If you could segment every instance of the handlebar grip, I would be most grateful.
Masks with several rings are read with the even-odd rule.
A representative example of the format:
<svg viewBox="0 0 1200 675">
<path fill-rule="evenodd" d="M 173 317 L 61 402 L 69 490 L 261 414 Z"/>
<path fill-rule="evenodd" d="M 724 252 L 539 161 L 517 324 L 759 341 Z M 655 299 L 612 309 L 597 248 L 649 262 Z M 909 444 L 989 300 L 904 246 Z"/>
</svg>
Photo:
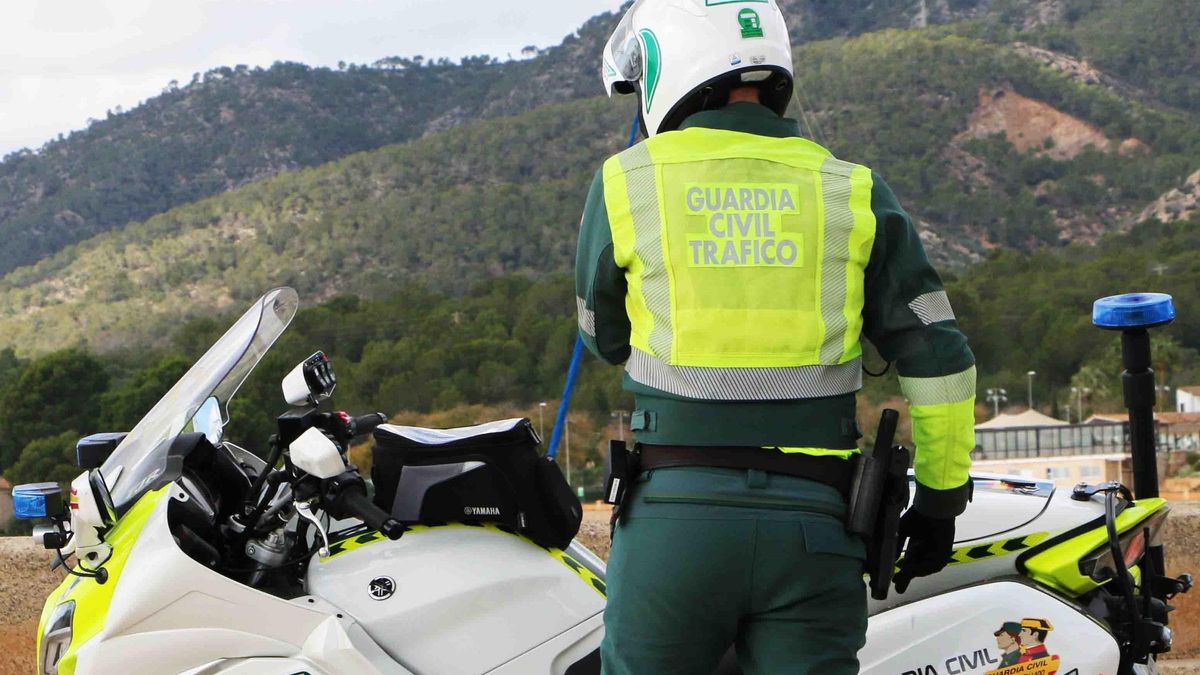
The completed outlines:
<svg viewBox="0 0 1200 675">
<path fill-rule="evenodd" d="M 351 434 L 356 437 L 366 435 L 375 431 L 378 427 L 387 422 L 388 418 L 382 413 L 373 413 L 373 414 L 352 418 L 351 423 Z"/>
<path fill-rule="evenodd" d="M 390 515 L 374 504 L 361 489 L 349 489 L 341 493 L 338 501 L 345 512 L 362 520 L 368 527 L 379 531 L 392 540 L 398 540 L 405 530 L 404 526 L 390 517 Z"/>
</svg>

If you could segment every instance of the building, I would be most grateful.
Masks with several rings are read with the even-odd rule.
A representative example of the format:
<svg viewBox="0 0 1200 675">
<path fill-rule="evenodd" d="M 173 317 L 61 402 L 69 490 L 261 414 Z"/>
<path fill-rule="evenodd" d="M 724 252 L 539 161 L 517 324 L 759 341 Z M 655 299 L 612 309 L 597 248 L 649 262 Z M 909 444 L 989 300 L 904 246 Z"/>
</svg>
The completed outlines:
<svg viewBox="0 0 1200 675">
<path fill-rule="evenodd" d="M 1193 386 L 1176 389 L 1176 411 L 1180 413 L 1200 413 L 1200 386 Z"/>
<path fill-rule="evenodd" d="M 6 529 L 12 519 L 13 515 L 12 486 L 6 479 L 0 476 L 0 531 Z"/>
<path fill-rule="evenodd" d="M 1016 415 L 1002 414 L 991 420 L 976 426 L 977 460 L 1025 458 L 1037 458 L 1070 454 L 1112 454 L 1115 444 L 1119 448 L 1120 439 L 1111 438 L 1119 435 L 1119 423 L 1114 423 L 1115 432 L 1097 435 L 1100 429 L 1091 427 L 1086 428 L 1049 417 L 1033 410 L 1028 410 Z"/>
<path fill-rule="evenodd" d="M 1030 410 L 1017 415 L 1002 415 L 976 427 L 977 446 L 974 455 L 974 472 L 1021 476 L 1052 481 L 1060 487 L 1071 487 L 1081 482 L 1096 483 L 1117 480 L 1127 485 L 1132 484 L 1128 414 L 1098 414 L 1079 424 L 1070 424 Z M 1167 476 L 1186 461 L 1186 453 L 1200 448 L 1200 413 L 1172 413 L 1157 413 L 1155 419 L 1159 452 L 1160 476 Z"/>
</svg>

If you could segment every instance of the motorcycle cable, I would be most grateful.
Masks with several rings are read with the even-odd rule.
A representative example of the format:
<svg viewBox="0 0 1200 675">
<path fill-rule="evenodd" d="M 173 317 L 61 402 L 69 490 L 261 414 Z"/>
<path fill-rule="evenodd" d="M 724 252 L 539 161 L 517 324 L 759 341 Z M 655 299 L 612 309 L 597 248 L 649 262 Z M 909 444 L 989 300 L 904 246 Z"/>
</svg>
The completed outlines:
<svg viewBox="0 0 1200 675">
<path fill-rule="evenodd" d="M 552 460 L 556 459 L 558 446 L 562 439 L 566 423 L 567 415 L 570 409 L 571 398 L 576 385 L 585 347 L 582 335 L 577 335 L 560 404 L 557 413 L 546 457 Z M 641 115 L 640 110 L 635 114 L 626 148 L 631 148 L 637 143 L 638 135 L 641 125 Z"/>
<path fill-rule="evenodd" d="M 80 560 L 78 566 L 81 571 L 77 571 L 68 564 L 62 551 L 62 547 L 55 548 L 56 560 L 51 570 L 61 566 L 66 570 L 69 575 L 87 579 L 95 579 L 98 585 L 103 585 L 108 581 L 109 575 L 108 570 L 102 567 L 95 570 L 90 570 L 84 566 Z M 64 546 L 69 543 L 73 538 L 73 532 L 64 532 L 64 538 L 63 542 Z"/>
<path fill-rule="evenodd" d="M 1118 584 L 1131 622 L 1131 631 L 1130 640 L 1131 646 L 1136 647 L 1138 642 L 1140 619 L 1130 574 L 1125 562 L 1116 525 L 1117 504 L 1117 490 L 1111 490 L 1105 494 L 1105 524 L 1109 542 L 1110 553 L 1113 558 L 1115 570 L 1114 579 Z M 1132 673 L 1132 663 L 1138 661 L 1141 656 L 1126 652 L 1122 657 L 1120 673 Z"/>
</svg>

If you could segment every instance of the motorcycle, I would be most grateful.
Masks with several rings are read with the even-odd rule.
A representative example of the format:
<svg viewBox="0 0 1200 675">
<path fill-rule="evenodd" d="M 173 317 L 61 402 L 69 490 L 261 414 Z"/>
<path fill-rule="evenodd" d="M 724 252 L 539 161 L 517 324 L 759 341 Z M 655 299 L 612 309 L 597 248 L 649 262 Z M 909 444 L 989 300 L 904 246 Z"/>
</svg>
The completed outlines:
<svg viewBox="0 0 1200 675">
<path fill-rule="evenodd" d="M 520 496 L 536 471 L 508 472 L 502 465 L 539 442 L 527 420 L 510 420 L 461 429 L 433 430 L 387 425 L 382 414 L 359 416 L 322 410 L 337 383 L 331 364 L 320 351 L 296 367 L 281 383 L 287 405 L 262 459 L 226 436 L 228 402 L 293 319 L 300 301 L 286 288 L 269 292 L 241 317 L 128 434 L 100 434 L 80 440 L 76 454 L 83 473 L 72 483 L 68 502 L 56 484 L 19 485 L 13 492 L 17 517 L 42 520 L 33 535 L 69 573 L 45 603 L 36 644 L 40 675 L 115 673 L 369 673 L 392 674 L 462 673 L 586 675 L 599 672 L 605 596 L 604 564 L 578 542 L 554 541 L 554 509 Z M 1169 599 L 1190 589 L 1191 578 L 1164 576 L 1159 537 L 1170 508 L 1159 498 L 1138 498 L 1118 484 L 1079 487 L 1067 493 L 1042 480 L 978 475 L 972 505 L 959 520 L 954 562 L 944 572 L 914 582 L 907 593 L 871 602 L 867 645 L 860 654 L 862 672 L 872 675 L 1083 675 L 1155 672 L 1154 655 L 1170 650 Z M 374 495 L 345 452 L 352 440 L 375 435 Z"/>
</svg>

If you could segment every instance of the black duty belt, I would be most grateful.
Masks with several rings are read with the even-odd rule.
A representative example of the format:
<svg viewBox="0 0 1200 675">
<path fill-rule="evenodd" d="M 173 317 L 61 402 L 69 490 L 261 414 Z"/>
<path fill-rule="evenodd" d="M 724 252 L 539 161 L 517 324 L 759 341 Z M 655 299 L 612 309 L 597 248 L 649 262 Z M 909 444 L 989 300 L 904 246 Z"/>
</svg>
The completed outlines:
<svg viewBox="0 0 1200 675">
<path fill-rule="evenodd" d="M 849 496 L 854 480 L 854 462 L 834 456 L 820 457 L 797 453 L 785 453 L 779 450 L 754 447 L 713 447 L 658 445 L 639 445 L 640 469 L 645 470 L 673 467 L 693 467 L 697 466 L 757 470 L 807 479 L 834 487 L 845 497 Z"/>
</svg>

